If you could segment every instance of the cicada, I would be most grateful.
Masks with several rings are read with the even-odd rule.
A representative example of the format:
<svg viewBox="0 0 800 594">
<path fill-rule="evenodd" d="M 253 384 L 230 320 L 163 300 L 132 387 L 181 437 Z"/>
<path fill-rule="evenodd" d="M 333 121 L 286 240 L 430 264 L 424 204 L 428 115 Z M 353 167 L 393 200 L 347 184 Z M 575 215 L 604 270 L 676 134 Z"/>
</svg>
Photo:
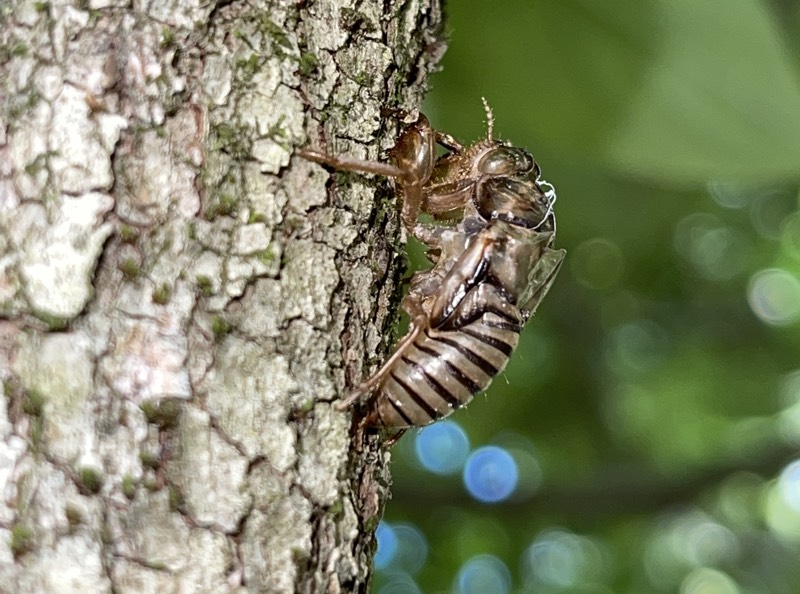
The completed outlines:
<svg viewBox="0 0 800 594">
<path fill-rule="evenodd" d="M 519 340 L 520 333 L 551 287 L 563 261 L 566 251 L 554 248 L 556 221 L 553 208 L 556 196 L 554 188 L 541 177 L 540 168 L 528 151 L 493 138 L 493 114 L 484 100 L 487 117 L 487 136 L 468 147 L 434 128 L 422 114 L 401 133 L 387 163 L 326 154 L 306 148 L 299 153 L 306 158 L 336 169 L 383 175 L 392 179 L 402 199 L 401 220 L 407 231 L 427 247 L 432 268 L 414 274 L 402 305 L 410 318 L 409 329 L 385 364 L 337 405 L 341 410 L 365 399 L 368 405 L 365 424 L 395 429 L 426 425 L 451 414 L 485 389 L 505 367 Z M 421 212 L 432 216 L 433 222 L 420 221 Z M 437 144 L 445 148 L 445 154 L 437 157 Z M 436 222 L 447 218 L 450 224 Z"/>
</svg>

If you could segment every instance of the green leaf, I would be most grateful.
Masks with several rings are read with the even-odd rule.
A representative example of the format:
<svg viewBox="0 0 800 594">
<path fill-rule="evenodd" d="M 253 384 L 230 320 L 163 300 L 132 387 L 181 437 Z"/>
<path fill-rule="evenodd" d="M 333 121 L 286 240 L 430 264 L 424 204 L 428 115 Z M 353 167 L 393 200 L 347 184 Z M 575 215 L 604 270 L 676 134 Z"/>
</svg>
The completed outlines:
<svg viewBox="0 0 800 594">
<path fill-rule="evenodd" d="M 611 132 L 606 157 L 620 170 L 666 182 L 699 182 L 711 178 L 727 178 L 751 180 L 796 177 L 800 169 L 800 92 L 790 59 L 771 16 L 761 3 L 751 0 L 699 1 L 693 0 L 664 0 L 660 7 L 658 46 L 652 56 L 639 88 L 629 99 L 629 110 Z"/>
<path fill-rule="evenodd" d="M 436 126 L 470 139 L 484 133 L 479 97 L 484 94 L 496 109 L 498 134 L 541 155 L 558 153 L 586 166 L 598 166 L 664 186 L 695 186 L 711 179 L 758 181 L 794 178 L 800 170 L 800 89 L 791 56 L 771 13 L 760 0 L 542 0 L 523 3 L 503 10 L 487 10 L 484 4 L 468 4 L 453 13 L 451 46 L 444 62 L 445 75 L 434 80 L 434 106 L 438 96 L 441 113 L 430 113 Z"/>
</svg>

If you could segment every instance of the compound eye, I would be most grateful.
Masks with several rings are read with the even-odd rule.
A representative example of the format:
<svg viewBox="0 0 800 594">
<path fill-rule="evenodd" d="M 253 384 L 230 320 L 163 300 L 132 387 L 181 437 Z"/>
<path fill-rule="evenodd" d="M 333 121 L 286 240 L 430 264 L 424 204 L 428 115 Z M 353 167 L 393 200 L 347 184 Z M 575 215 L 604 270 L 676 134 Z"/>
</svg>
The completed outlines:
<svg viewBox="0 0 800 594">
<path fill-rule="evenodd" d="M 534 166 L 534 162 L 532 156 L 526 151 L 522 149 L 511 147 L 498 147 L 488 152 L 479 162 L 478 167 L 481 173 L 492 175 L 506 175 L 523 174 L 532 170 Z"/>
</svg>

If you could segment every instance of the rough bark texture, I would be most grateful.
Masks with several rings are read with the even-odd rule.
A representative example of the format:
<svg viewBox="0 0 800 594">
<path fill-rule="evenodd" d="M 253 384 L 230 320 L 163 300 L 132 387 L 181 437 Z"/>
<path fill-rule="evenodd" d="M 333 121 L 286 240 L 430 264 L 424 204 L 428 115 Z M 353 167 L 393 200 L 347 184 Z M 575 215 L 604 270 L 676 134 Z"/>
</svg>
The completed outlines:
<svg viewBox="0 0 800 594">
<path fill-rule="evenodd" d="M 13 1 L 0 6 L 0 373 L 4 395 L 0 400 L 0 592 L 364 592 L 368 589 L 374 530 L 387 496 L 388 456 L 376 443 L 354 444 L 351 418 L 330 405 L 363 375 L 365 354 L 380 360 L 396 302 L 398 222 L 387 193 L 377 200 L 373 180 L 351 175 L 332 191 L 328 172 L 291 154 L 305 143 L 372 157 L 392 144 L 397 129 L 381 107 L 418 108 L 426 75 L 441 53 L 439 0 L 377 1 L 365 0 L 212 2 L 167 0 Z"/>
</svg>

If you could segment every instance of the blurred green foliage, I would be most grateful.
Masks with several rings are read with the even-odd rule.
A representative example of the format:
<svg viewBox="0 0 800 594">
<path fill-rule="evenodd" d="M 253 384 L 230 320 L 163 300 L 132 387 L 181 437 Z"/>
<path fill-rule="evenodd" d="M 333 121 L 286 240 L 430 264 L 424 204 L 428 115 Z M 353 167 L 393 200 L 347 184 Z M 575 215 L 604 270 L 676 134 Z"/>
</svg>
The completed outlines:
<svg viewBox="0 0 800 594">
<path fill-rule="evenodd" d="M 790 465 L 800 457 L 800 167 L 800 2 L 789 0 L 530 0 L 504 1 L 454 0 L 448 3 L 450 44 L 425 111 L 435 126 L 467 142 L 482 136 L 486 125 L 479 97 L 485 96 L 494 108 L 497 135 L 531 150 L 558 192 L 558 246 L 568 249 L 567 261 L 551 293 L 529 325 L 506 373 L 453 419 L 466 430 L 473 446 L 498 443 L 534 460 L 540 476 L 503 504 L 483 505 L 469 498 L 459 477 L 437 477 L 420 468 L 414 457 L 414 431 L 394 449 L 394 495 L 385 519 L 415 525 L 429 542 L 427 560 L 407 576 L 398 566 L 378 572 L 374 592 L 475 592 L 457 584 L 460 569 L 473 555 L 494 555 L 510 569 L 510 592 L 738 594 L 790 594 L 800 590 L 800 467 Z"/>
</svg>

